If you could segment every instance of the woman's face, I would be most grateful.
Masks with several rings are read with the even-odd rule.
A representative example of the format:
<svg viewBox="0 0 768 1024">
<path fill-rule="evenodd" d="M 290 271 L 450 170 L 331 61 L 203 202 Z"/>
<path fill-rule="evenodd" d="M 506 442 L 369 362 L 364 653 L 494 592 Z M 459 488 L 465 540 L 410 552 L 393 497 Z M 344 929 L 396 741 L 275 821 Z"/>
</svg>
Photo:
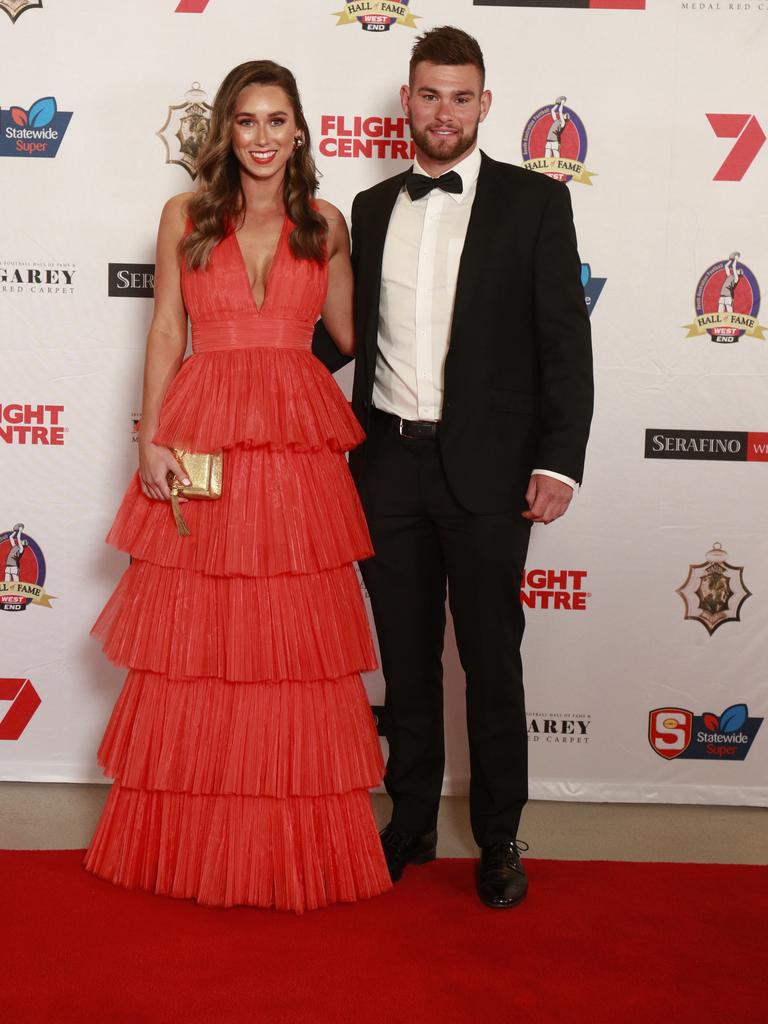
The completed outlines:
<svg viewBox="0 0 768 1024">
<path fill-rule="evenodd" d="M 253 84 L 242 89 L 237 97 L 232 133 L 232 149 L 241 166 L 250 176 L 263 180 L 283 175 L 285 166 L 294 151 L 295 140 L 302 135 L 297 128 L 291 100 L 283 89 L 275 85 L 259 85 Z"/>
</svg>

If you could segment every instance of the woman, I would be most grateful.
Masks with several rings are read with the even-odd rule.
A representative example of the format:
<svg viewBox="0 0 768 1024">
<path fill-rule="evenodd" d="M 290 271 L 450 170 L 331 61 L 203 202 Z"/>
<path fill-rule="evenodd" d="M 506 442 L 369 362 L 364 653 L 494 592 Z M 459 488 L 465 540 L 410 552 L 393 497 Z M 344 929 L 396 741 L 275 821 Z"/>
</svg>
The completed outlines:
<svg viewBox="0 0 768 1024">
<path fill-rule="evenodd" d="M 155 310 L 147 345 L 138 470 L 107 539 L 133 559 L 94 628 L 109 658 L 131 669 L 99 750 L 100 764 L 116 781 L 86 859 L 86 868 L 114 882 L 215 905 L 251 904 L 297 910 L 375 895 L 391 887 L 366 790 L 383 776 L 383 761 L 359 672 L 374 666 L 373 650 L 353 562 L 371 555 L 370 542 L 343 453 L 363 439 L 359 426 L 327 370 L 310 353 L 313 326 L 320 314 L 342 352 L 353 353 L 352 280 L 346 224 L 334 206 L 313 197 L 317 182 L 308 131 L 293 75 L 270 61 L 237 66 L 224 80 L 214 103 L 209 140 L 199 162 L 198 191 L 171 199 L 163 211 L 158 235 Z M 181 537 L 169 507 L 169 474 L 183 481 L 184 471 L 169 449 L 223 454 L 223 494 L 218 501 L 189 500 L 182 507 L 190 535 Z M 189 314 L 194 354 L 184 362 Z"/>
</svg>

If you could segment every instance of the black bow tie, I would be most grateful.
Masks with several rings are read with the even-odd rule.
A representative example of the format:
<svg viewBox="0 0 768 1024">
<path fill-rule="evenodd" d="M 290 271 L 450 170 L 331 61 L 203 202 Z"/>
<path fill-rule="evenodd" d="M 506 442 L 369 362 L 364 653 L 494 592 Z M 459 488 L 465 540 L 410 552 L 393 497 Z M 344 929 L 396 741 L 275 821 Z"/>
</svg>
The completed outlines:
<svg viewBox="0 0 768 1024">
<path fill-rule="evenodd" d="M 436 187 L 446 192 L 458 194 L 463 193 L 463 181 L 456 171 L 452 170 L 436 178 L 431 177 L 413 172 L 409 173 L 405 180 L 405 187 L 412 201 L 418 200 L 429 193 Z"/>
</svg>

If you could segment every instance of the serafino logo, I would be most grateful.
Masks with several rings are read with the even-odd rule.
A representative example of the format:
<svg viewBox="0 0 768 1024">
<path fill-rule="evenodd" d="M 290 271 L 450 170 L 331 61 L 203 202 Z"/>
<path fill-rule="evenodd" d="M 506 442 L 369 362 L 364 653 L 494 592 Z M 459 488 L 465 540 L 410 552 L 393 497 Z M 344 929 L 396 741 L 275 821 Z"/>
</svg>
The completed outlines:
<svg viewBox="0 0 768 1024">
<path fill-rule="evenodd" d="M 706 115 L 717 137 L 737 140 L 714 177 L 714 181 L 741 181 L 766 140 L 766 136 L 756 117 L 751 114 L 711 114 Z"/>
</svg>

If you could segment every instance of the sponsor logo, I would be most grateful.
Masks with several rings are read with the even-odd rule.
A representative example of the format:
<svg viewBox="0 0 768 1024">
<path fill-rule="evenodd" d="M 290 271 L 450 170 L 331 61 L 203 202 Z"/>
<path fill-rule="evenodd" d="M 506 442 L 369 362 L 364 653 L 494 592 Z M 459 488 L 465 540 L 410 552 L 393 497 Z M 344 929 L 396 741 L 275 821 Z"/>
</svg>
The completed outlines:
<svg viewBox="0 0 768 1024">
<path fill-rule="evenodd" d="M 0 440 L 8 444 L 36 444 L 60 446 L 64 444 L 64 436 L 68 429 L 59 422 L 65 406 L 46 404 L 35 405 L 16 403 L 0 404 Z"/>
<path fill-rule="evenodd" d="M 588 571 L 575 570 L 531 569 L 524 571 L 520 593 L 521 601 L 526 607 L 554 610 L 586 610 L 588 600 L 592 595 L 584 589 Z"/>
<path fill-rule="evenodd" d="M 746 704 L 736 704 L 727 708 L 718 716 L 710 712 L 697 716 L 687 709 L 666 707 L 652 710 L 649 714 L 648 739 L 653 750 L 664 759 L 696 759 L 726 761 L 744 761 L 764 719 L 750 716 Z"/>
<path fill-rule="evenodd" d="M 590 318 L 594 308 L 601 294 L 607 279 L 592 276 L 591 268 L 589 264 L 581 264 L 581 280 L 585 295 L 585 301 Z"/>
<path fill-rule="evenodd" d="M 55 158 L 72 116 L 72 112 L 59 111 L 54 97 L 44 97 L 33 103 L 29 110 L 14 105 L 7 110 L 0 109 L 0 156 L 13 157 L 32 157 Z"/>
<path fill-rule="evenodd" d="M 645 430 L 645 459 L 673 459 L 711 461 L 768 461 L 768 433 L 761 432 L 687 430 L 680 430 L 660 428 L 650 428 Z"/>
<path fill-rule="evenodd" d="M 587 135 L 583 122 L 573 109 L 565 105 L 566 96 L 559 96 L 554 103 L 549 103 L 535 111 L 526 124 L 522 135 L 522 148 L 523 164 L 527 169 L 545 174 L 562 182 L 574 181 L 586 185 L 592 185 L 591 177 L 596 174 L 587 170 L 584 165 L 587 151 Z"/>
<path fill-rule="evenodd" d="M 558 744 L 587 744 L 590 738 L 589 731 L 591 724 L 591 715 L 555 714 L 545 714 L 526 712 L 528 742 L 542 742 Z"/>
<path fill-rule="evenodd" d="M 77 267 L 72 263 L 11 261 L 0 262 L 0 294 L 9 293 L 17 294 L 26 292 L 34 294 L 61 295 L 75 294 L 74 279 Z"/>
<path fill-rule="evenodd" d="M 18 741 L 40 704 L 41 700 L 29 678 L 0 678 L 0 702 L 11 702 L 5 713 L 0 717 L 0 740 Z"/>
<path fill-rule="evenodd" d="M 764 0 L 714 0 L 681 0 L 679 9 L 696 13 L 717 13 L 745 15 L 768 12 L 768 6 Z"/>
<path fill-rule="evenodd" d="M 416 150 L 410 138 L 407 120 L 403 117 L 321 115 L 319 155 L 330 158 L 395 159 L 413 160 Z"/>
<path fill-rule="evenodd" d="M 175 13 L 192 13 L 194 14 L 203 13 L 208 5 L 209 0 L 181 0 L 175 9 Z"/>
<path fill-rule="evenodd" d="M 133 297 L 152 298 L 154 294 L 154 282 L 155 264 L 109 263 L 108 268 L 108 296 L 113 297 Z"/>
<path fill-rule="evenodd" d="M 182 103 L 169 106 L 166 120 L 161 129 L 156 133 L 164 143 L 166 151 L 166 163 L 179 165 L 185 168 L 194 181 L 197 173 L 197 161 L 200 151 L 208 136 L 212 107 L 207 101 L 207 95 L 198 82 L 193 82 Z"/>
<path fill-rule="evenodd" d="M 0 0 L 0 9 L 6 13 L 13 24 L 24 13 L 28 10 L 35 8 L 42 8 L 43 4 L 43 0 Z"/>
<path fill-rule="evenodd" d="M 134 412 L 131 414 L 132 428 L 131 438 L 133 443 L 138 443 L 139 439 L 139 434 L 141 419 L 141 412 Z"/>
<path fill-rule="evenodd" d="M 706 114 L 716 137 L 736 140 L 723 163 L 715 175 L 713 181 L 741 181 L 765 142 L 766 136 L 756 117 L 751 114 Z"/>
<path fill-rule="evenodd" d="M 696 337 L 707 333 L 713 342 L 725 344 L 736 343 L 744 334 L 765 341 L 764 331 L 768 328 L 757 321 L 760 307 L 760 289 L 754 273 L 740 261 L 740 253 L 734 250 L 728 258 L 712 265 L 704 273 L 697 284 L 695 299 L 696 321 L 682 326 L 688 331 L 687 338 Z"/>
<path fill-rule="evenodd" d="M 401 0 L 397 2 L 390 0 L 346 0 L 342 10 L 333 12 L 333 16 L 338 18 L 336 25 L 348 25 L 356 22 L 360 24 L 363 30 L 371 32 L 387 32 L 395 23 L 410 28 L 416 28 L 416 19 L 421 17 L 410 12 L 409 7 L 409 0 Z"/>
<path fill-rule="evenodd" d="M 551 8 L 605 10 L 646 10 L 646 0 L 473 0 L 474 6 L 500 6 L 534 8 L 546 7 Z"/>
<path fill-rule="evenodd" d="M 727 553 L 717 541 L 707 554 L 704 562 L 690 565 L 687 579 L 676 591 L 681 597 L 685 606 L 685 619 L 693 619 L 701 622 L 711 636 L 722 624 L 731 621 L 740 621 L 740 610 L 745 601 L 752 595 L 745 585 L 743 579 L 743 568 L 727 563 Z"/>
<path fill-rule="evenodd" d="M 0 585 L 0 612 L 22 612 L 31 604 L 36 604 L 47 608 L 51 608 L 50 600 L 56 600 L 55 596 L 45 592 L 46 564 L 42 550 L 34 539 L 24 532 L 24 523 L 16 523 L 12 528 L 0 534 L 0 563 L 4 568 L 4 578 Z"/>
</svg>

